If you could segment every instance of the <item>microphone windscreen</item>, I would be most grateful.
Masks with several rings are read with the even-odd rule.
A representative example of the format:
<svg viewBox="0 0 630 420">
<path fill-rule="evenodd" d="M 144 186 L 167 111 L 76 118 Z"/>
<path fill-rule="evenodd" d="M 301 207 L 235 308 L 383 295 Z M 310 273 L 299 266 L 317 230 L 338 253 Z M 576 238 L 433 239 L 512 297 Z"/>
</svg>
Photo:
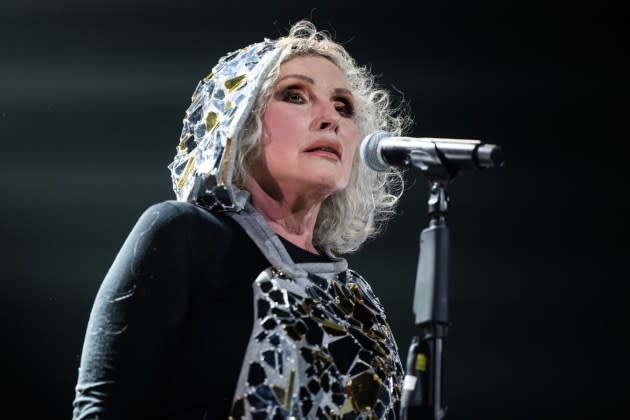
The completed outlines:
<svg viewBox="0 0 630 420">
<path fill-rule="evenodd" d="M 392 136 L 390 133 L 383 131 L 377 131 L 367 135 L 362 141 L 360 147 L 360 157 L 367 167 L 378 172 L 382 172 L 391 170 L 391 167 L 384 161 L 380 155 L 378 147 L 381 140 Z"/>
</svg>

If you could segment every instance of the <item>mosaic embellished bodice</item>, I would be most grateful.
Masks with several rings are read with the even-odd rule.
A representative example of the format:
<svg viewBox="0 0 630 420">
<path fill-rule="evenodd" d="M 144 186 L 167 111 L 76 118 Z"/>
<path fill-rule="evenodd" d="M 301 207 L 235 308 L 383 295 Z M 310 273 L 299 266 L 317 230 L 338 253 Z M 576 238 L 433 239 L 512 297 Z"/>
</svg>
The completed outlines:
<svg viewBox="0 0 630 420">
<path fill-rule="evenodd" d="M 259 275 L 254 284 L 255 316 L 252 334 L 241 371 L 230 418 L 236 419 L 397 419 L 403 376 L 402 367 L 392 333 L 386 321 L 383 308 L 367 283 L 355 272 L 347 270 L 327 278 L 308 273 L 295 279 L 271 267 Z"/>
</svg>

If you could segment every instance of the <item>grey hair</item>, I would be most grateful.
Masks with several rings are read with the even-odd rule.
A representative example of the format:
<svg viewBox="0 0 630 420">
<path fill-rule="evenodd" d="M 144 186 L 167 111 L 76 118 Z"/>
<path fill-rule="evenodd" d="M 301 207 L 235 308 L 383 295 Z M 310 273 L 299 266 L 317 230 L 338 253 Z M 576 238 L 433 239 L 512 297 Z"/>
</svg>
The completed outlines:
<svg viewBox="0 0 630 420">
<path fill-rule="evenodd" d="M 233 183 L 241 188 L 248 175 L 248 170 L 261 154 L 260 140 L 262 132 L 262 119 L 279 73 L 281 64 L 297 56 L 318 55 L 329 59 L 345 73 L 355 100 L 354 120 L 357 125 L 361 138 L 376 130 L 383 130 L 400 136 L 411 121 L 402 108 L 393 106 L 389 92 L 377 86 L 374 77 L 367 68 L 358 66 L 343 46 L 333 41 L 327 32 L 317 30 L 314 24 L 307 20 L 301 20 L 292 26 L 288 35 L 279 40 L 279 48 L 283 49 L 279 59 L 263 82 L 254 108 L 239 137 L 239 147 L 234 174 Z M 343 190 L 325 199 L 321 206 L 313 234 L 313 246 L 339 254 L 354 252 L 368 239 L 375 236 L 382 231 L 386 223 L 394 214 L 404 187 L 402 173 L 394 168 L 391 172 L 376 172 L 371 170 L 360 160 L 359 153 L 355 153 L 353 165 L 348 186 Z"/>
</svg>

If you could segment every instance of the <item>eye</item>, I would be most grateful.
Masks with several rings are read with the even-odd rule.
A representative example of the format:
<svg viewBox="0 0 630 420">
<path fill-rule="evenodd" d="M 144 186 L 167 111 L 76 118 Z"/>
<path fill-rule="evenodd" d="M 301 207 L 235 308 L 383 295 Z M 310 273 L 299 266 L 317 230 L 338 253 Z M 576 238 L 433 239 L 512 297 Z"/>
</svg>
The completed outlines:
<svg viewBox="0 0 630 420">
<path fill-rule="evenodd" d="M 346 118 L 350 118 L 354 116 L 355 112 L 354 106 L 350 100 L 346 98 L 339 98 L 335 100 L 335 108 L 339 114 Z"/>
<path fill-rule="evenodd" d="M 280 95 L 280 99 L 286 102 L 297 104 L 303 104 L 307 102 L 306 97 L 304 93 L 299 89 L 290 87 L 281 91 Z"/>
</svg>

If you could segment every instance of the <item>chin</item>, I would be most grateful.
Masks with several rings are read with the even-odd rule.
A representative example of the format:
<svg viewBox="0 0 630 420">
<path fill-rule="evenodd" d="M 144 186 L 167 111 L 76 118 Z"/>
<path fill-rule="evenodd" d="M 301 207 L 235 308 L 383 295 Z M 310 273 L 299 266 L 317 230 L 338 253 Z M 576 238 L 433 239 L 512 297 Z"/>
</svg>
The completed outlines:
<svg viewBox="0 0 630 420">
<path fill-rule="evenodd" d="M 326 197 L 337 193 L 345 189 L 347 185 L 347 180 L 341 180 L 338 178 L 326 176 L 318 178 L 314 176 L 308 180 L 324 192 L 326 193 Z"/>
</svg>

